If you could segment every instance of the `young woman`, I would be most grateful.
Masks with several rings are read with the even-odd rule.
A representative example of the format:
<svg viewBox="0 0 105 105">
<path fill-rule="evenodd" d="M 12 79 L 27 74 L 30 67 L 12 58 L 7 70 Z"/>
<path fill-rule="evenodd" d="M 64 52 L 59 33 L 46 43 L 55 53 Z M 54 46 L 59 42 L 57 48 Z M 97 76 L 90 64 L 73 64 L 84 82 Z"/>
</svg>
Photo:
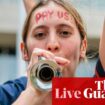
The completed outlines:
<svg viewBox="0 0 105 105">
<path fill-rule="evenodd" d="M 28 62 L 28 68 L 27 66 L 28 76 L 28 81 L 26 89 L 25 89 L 17 100 L 13 105 L 30 105 L 31 102 L 31 105 L 50 105 L 51 103 L 51 92 L 49 92 L 43 93 L 33 87 L 31 83 L 29 78 L 31 69 L 35 63 L 36 64 L 38 61 L 38 57 L 41 56 L 45 57 L 46 59 L 51 60 L 55 62 L 60 66 L 63 68 L 62 75 L 63 73 L 63 77 L 73 77 L 75 73 L 76 68 L 80 61 L 85 58 L 85 56 L 87 45 L 86 34 L 82 20 L 79 14 L 78 13 L 73 6 L 67 3 L 62 0 L 43 0 L 38 3 L 32 10 L 28 16 L 25 25 L 23 35 L 23 43 L 21 43 L 21 47 L 22 51 L 23 59 Z"/>
</svg>

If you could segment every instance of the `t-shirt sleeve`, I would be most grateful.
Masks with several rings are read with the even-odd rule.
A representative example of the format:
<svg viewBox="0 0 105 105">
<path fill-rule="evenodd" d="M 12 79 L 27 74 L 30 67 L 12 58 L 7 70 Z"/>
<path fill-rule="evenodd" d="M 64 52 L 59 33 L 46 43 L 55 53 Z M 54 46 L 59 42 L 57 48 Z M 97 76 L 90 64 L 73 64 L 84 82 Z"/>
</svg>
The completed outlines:
<svg viewBox="0 0 105 105">
<path fill-rule="evenodd" d="M 19 78 L 15 80 L 6 82 L 2 85 L 0 85 L 0 105 L 11 105 L 17 98 L 20 94 L 25 88 L 27 83 L 27 78 L 26 77 L 23 77 Z"/>
<path fill-rule="evenodd" d="M 105 77 L 105 71 L 102 66 L 100 59 L 99 58 L 96 65 L 95 76 L 96 77 Z"/>
</svg>

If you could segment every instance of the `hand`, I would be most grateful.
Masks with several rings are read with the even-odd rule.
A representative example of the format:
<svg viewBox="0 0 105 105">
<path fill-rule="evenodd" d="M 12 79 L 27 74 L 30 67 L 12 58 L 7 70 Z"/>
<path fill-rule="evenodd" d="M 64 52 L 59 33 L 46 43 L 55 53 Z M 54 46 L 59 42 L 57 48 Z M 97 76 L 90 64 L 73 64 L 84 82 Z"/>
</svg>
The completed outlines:
<svg viewBox="0 0 105 105">
<path fill-rule="evenodd" d="M 56 56 L 52 53 L 48 51 L 42 49 L 36 48 L 35 48 L 32 53 L 31 57 L 27 70 L 28 83 L 27 84 L 26 90 L 21 94 L 19 98 L 13 105 L 30 105 L 31 102 L 31 105 L 51 105 L 52 103 L 52 97 L 51 92 L 42 92 L 37 89 L 34 87 L 33 86 L 30 79 L 30 71 L 34 64 L 36 64 L 38 61 L 38 57 L 41 56 L 49 60 L 51 60 L 57 63 L 58 65 L 63 67 L 64 66 L 68 65 L 70 62 L 70 61 L 64 58 L 58 57 Z"/>
<path fill-rule="evenodd" d="M 43 57 L 49 60 L 51 60 L 55 62 L 60 66 L 63 67 L 61 66 L 65 66 L 69 64 L 70 62 L 70 61 L 64 58 L 58 57 L 56 56 L 52 53 L 48 51 L 42 49 L 36 48 L 33 50 L 32 56 L 31 54 L 31 59 L 29 64 L 27 72 L 28 76 L 28 83 L 27 88 L 28 88 L 32 89 L 33 93 L 35 93 L 36 97 L 40 97 L 40 98 L 36 100 L 39 102 L 43 101 L 41 102 L 44 103 L 44 102 L 47 103 L 48 102 L 49 104 L 48 100 L 46 102 L 46 98 L 48 98 L 50 101 L 51 99 L 51 92 L 45 93 L 43 93 L 33 87 L 30 80 L 30 71 L 34 64 L 38 62 L 38 57 Z M 38 101 L 39 100 L 41 101 Z"/>
</svg>

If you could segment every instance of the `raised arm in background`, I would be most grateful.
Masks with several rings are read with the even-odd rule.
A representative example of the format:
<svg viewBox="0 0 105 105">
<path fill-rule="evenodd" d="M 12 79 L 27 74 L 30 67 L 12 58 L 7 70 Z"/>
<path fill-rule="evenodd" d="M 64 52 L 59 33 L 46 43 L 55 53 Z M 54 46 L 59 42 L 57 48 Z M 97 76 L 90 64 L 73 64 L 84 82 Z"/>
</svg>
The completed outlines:
<svg viewBox="0 0 105 105">
<path fill-rule="evenodd" d="M 36 3 L 34 2 L 38 0 L 23 0 L 26 11 L 26 13 L 29 13 L 32 8 L 35 4 Z"/>
</svg>

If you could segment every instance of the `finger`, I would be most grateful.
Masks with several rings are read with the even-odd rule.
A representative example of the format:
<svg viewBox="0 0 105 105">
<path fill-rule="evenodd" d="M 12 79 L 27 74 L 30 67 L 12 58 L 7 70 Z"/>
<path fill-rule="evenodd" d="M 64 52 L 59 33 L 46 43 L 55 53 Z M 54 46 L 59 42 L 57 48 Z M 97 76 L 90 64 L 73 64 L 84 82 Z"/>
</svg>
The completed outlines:
<svg viewBox="0 0 105 105">
<path fill-rule="evenodd" d="M 33 52 L 33 54 L 37 55 L 39 57 L 46 57 L 44 58 L 51 60 L 49 59 L 54 59 L 54 54 L 48 51 L 43 49 L 35 48 Z"/>
<path fill-rule="evenodd" d="M 44 57 L 46 59 L 54 61 L 54 54 L 48 51 L 42 49 L 36 48 L 35 48 L 32 53 L 30 63 L 29 61 L 28 71 L 29 69 L 28 73 L 30 71 L 30 67 L 31 69 L 35 63 L 36 65 L 37 61 L 38 63 L 39 57 Z"/>
<path fill-rule="evenodd" d="M 55 55 L 55 58 L 54 58 L 57 63 L 62 66 L 65 66 L 70 64 L 70 61 L 66 59 L 61 57 L 56 57 Z"/>
</svg>

